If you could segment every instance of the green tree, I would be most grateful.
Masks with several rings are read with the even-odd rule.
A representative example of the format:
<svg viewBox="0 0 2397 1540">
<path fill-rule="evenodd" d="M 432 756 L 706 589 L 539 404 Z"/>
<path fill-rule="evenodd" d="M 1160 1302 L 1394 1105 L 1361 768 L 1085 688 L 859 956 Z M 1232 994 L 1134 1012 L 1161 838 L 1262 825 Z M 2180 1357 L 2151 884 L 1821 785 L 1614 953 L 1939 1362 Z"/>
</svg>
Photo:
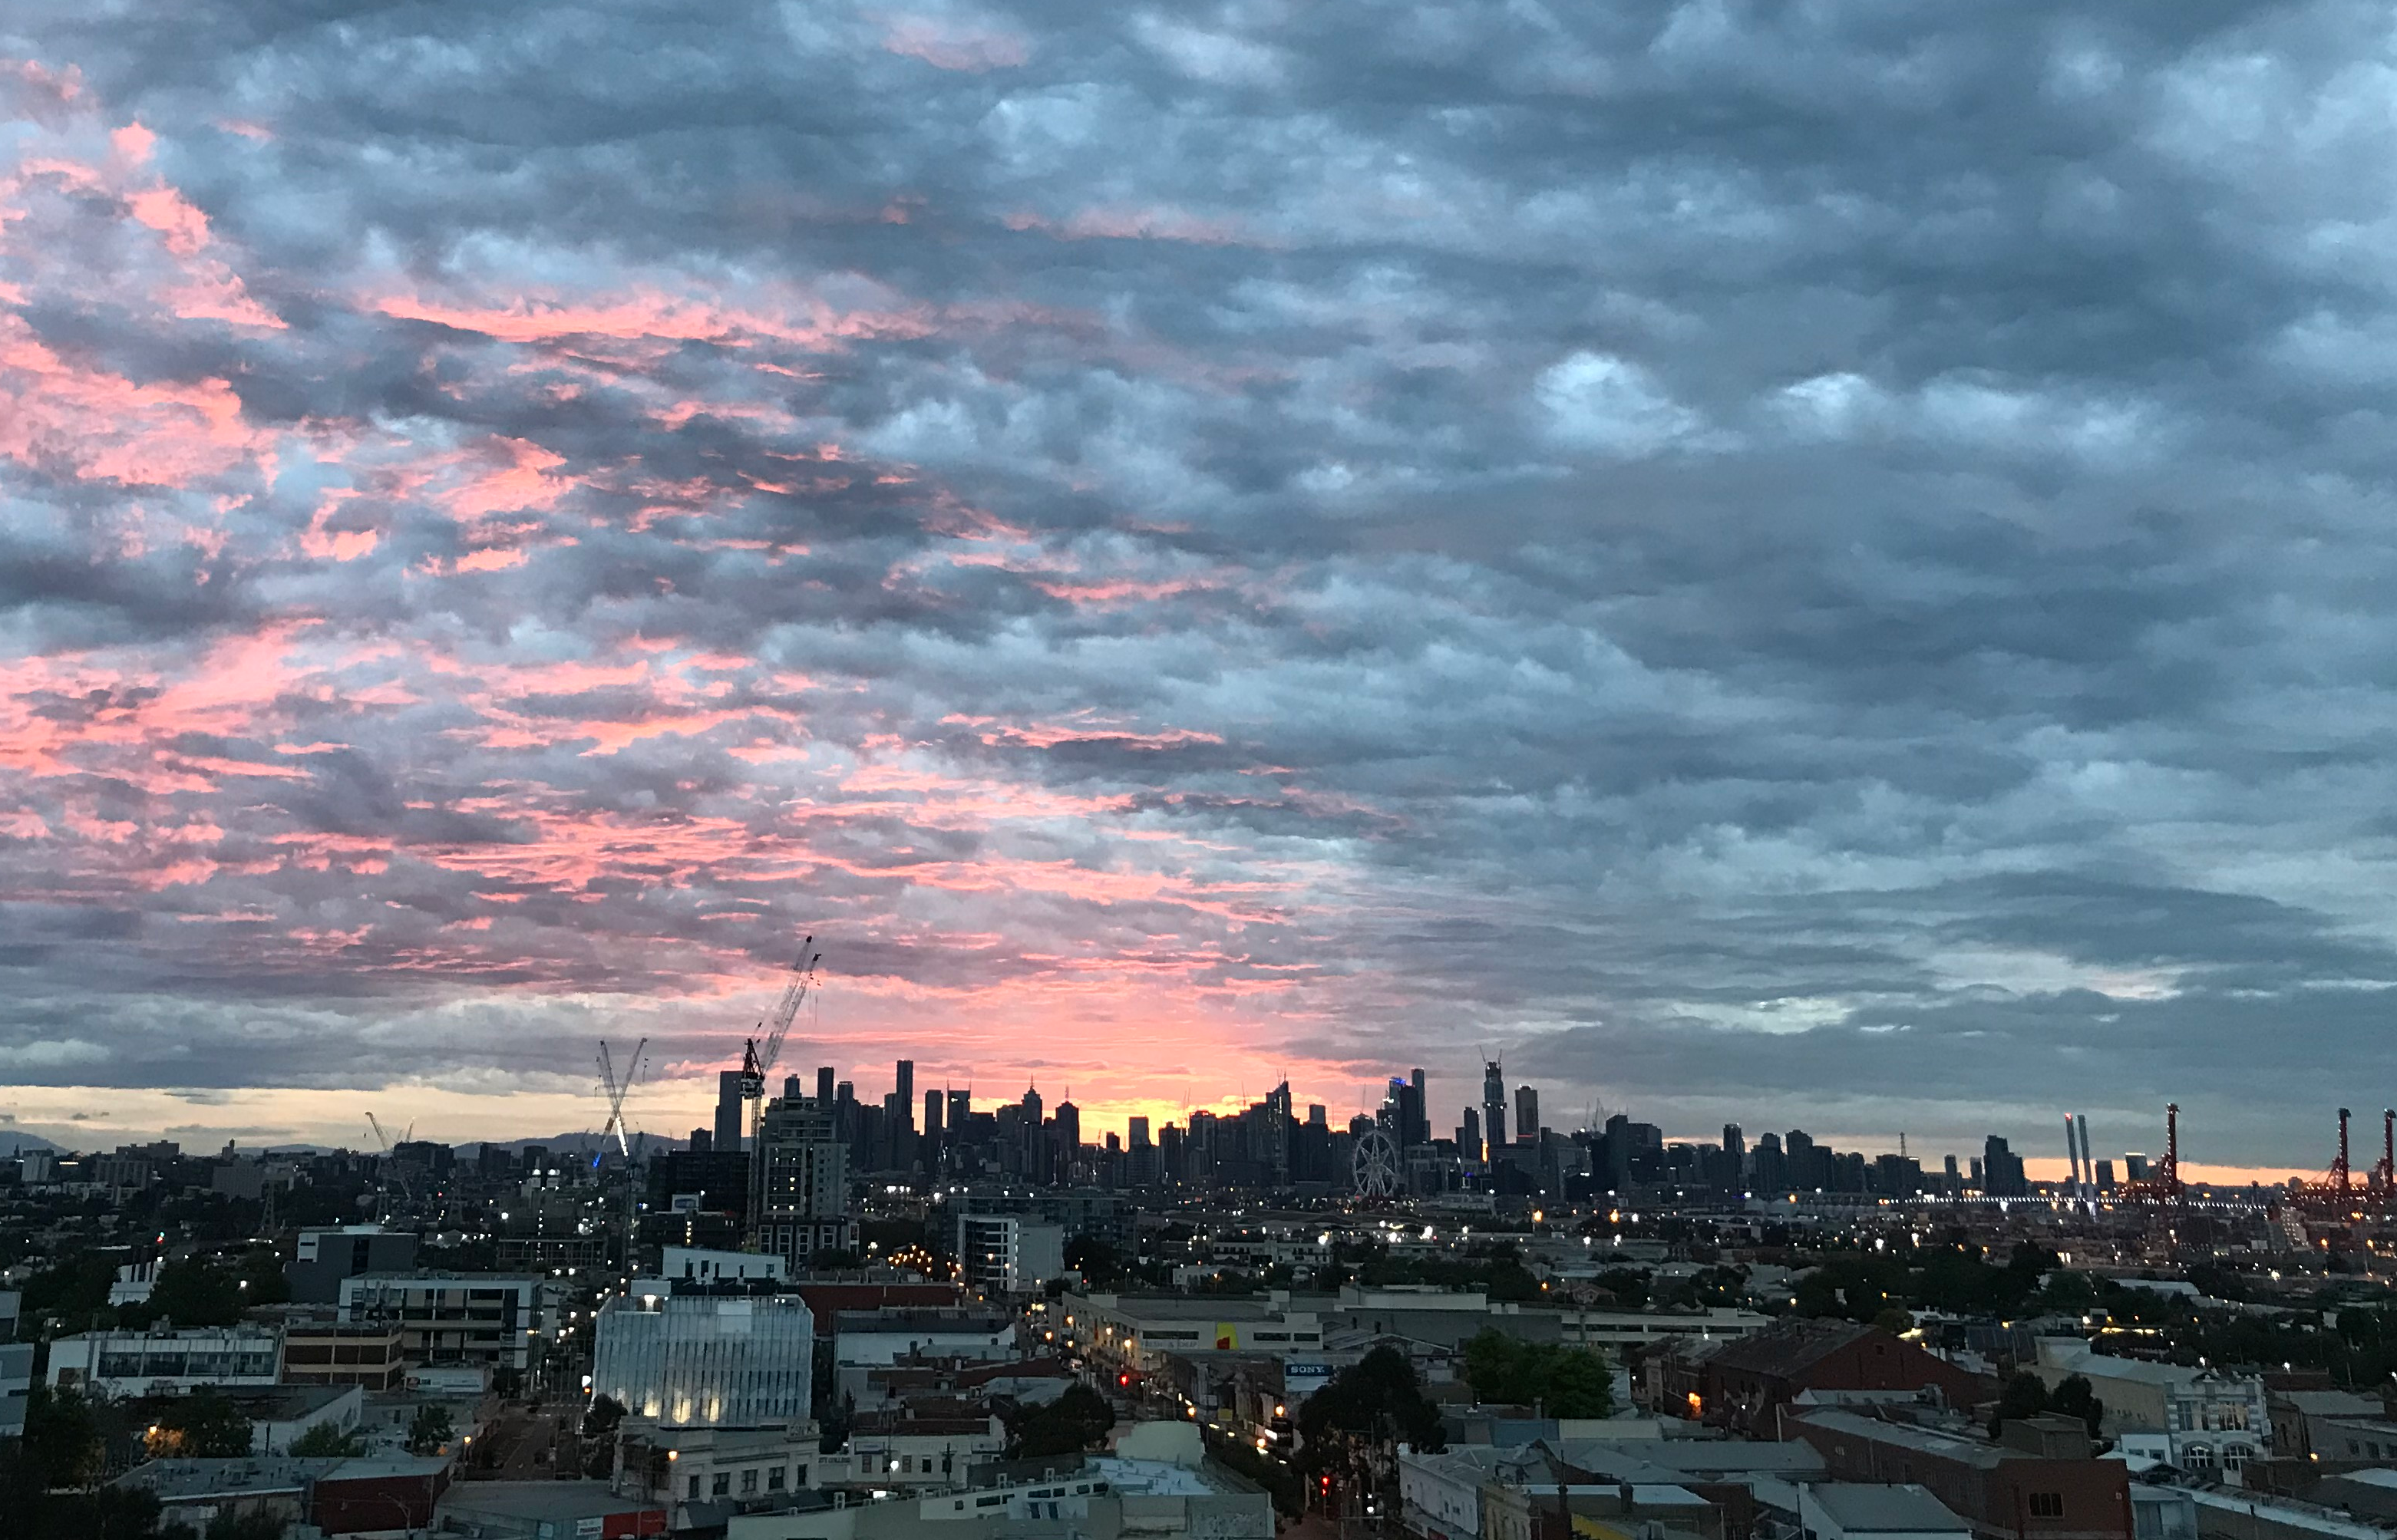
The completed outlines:
<svg viewBox="0 0 2397 1540">
<path fill-rule="evenodd" d="M 408 1453 L 420 1455 L 437 1454 L 454 1435 L 454 1426 L 449 1410 L 436 1404 L 428 1403 L 419 1407 L 411 1422 L 406 1443 Z"/>
<path fill-rule="evenodd" d="M 1115 1413 L 1103 1396 L 1078 1383 L 1049 1403 L 1023 1407 L 1008 1423 L 1009 1438 L 1007 1452 L 1010 1458 L 1032 1458 L 1086 1451 L 1098 1442 L 1115 1424 Z"/>
<path fill-rule="evenodd" d="M 289 1443 L 288 1452 L 291 1456 L 337 1458 L 363 1456 L 367 1452 L 367 1440 L 361 1431 L 327 1422 L 314 1425 Z"/>
<path fill-rule="evenodd" d="M 166 1318 L 178 1326 L 227 1326 L 240 1321 L 245 1296 L 239 1277 L 229 1269 L 196 1258 L 170 1262 L 159 1269 L 147 1305 L 151 1319 Z"/>
<path fill-rule="evenodd" d="M 146 1436 L 147 1452 L 154 1457 L 219 1458 L 245 1456 L 251 1452 L 253 1430 L 250 1423 L 226 1396 L 205 1388 L 170 1399 L 163 1406 Z"/>
<path fill-rule="evenodd" d="M 27 1406 L 25 1429 L 20 1451 L 27 1480 L 41 1490 L 82 1488 L 97 1483 L 103 1467 L 105 1443 L 96 1408 L 74 1388 L 54 1388 L 37 1385 L 32 1388 Z"/>
<path fill-rule="evenodd" d="M 1547 1415 L 1574 1419 L 1604 1417 L 1613 1410 L 1611 1369 L 1602 1356 L 1583 1347 L 1529 1342 L 1493 1330 L 1484 1330 L 1466 1344 L 1466 1373 L 1478 1399 L 1485 1402 L 1539 1406 Z"/>
<path fill-rule="evenodd" d="M 1087 1288 L 1106 1289 L 1121 1275 L 1122 1265 L 1114 1249 L 1104 1240 L 1094 1236 L 1083 1235 L 1076 1238 L 1066 1245 L 1064 1258 L 1066 1267 L 1079 1269 Z"/>
<path fill-rule="evenodd" d="M 1311 1469 L 1323 1467 L 1341 1440 L 1386 1445 L 1406 1440 L 1417 1449 L 1436 1451 L 1445 1446 L 1439 1412 L 1424 1396 L 1413 1367 L 1401 1352 L 1387 1345 L 1375 1347 L 1358 1363 L 1342 1370 L 1299 1406 L 1298 1426 L 1306 1443 L 1301 1461 Z"/>
<path fill-rule="evenodd" d="M 2095 1394 L 2093 1385 L 2086 1376 L 2074 1373 L 2060 1382 L 2048 1396 L 2048 1410 L 2057 1413 L 2081 1418 L 2093 1440 L 2098 1436 L 2104 1415 L 2104 1402 Z"/>
<path fill-rule="evenodd" d="M 1991 1415 L 1989 1431 L 1995 1438 L 2007 1421 L 2039 1414 L 2050 1409 L 2049 1394 L 2043 1383 L 2037 1375 L 2026 1371 L 2017 1371 L 2004 1383 L 1998 1406 Z"/>
</svg>

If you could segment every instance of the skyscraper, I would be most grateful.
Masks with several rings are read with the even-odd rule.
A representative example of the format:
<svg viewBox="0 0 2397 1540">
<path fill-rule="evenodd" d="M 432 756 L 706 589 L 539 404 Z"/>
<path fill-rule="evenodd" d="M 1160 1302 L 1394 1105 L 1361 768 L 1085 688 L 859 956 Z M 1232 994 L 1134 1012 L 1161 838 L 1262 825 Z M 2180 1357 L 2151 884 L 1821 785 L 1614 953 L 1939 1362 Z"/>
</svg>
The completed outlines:
<svg viewBox="0 0 2397 1540">
<path fill-rule="evenodd" d="M 1409 1143 L 1418 1145 L 1428 1145 L 1432 1138 L 1428 1117 L 1427 1080 L 1426 1070 L 1418 1065 L 1412 1070 L 1413 1109 L 1417 1124 L 1411 1132 Z"/>
<path fill-rule="evenodd" d="M 896 1062 L 895 1089 L 898 1094 L 901 1118 L 905 1127 L 912 1130 L 914 1125 L 914 1062 L 908 1059 L 901 1059 Z"/>
<path fill-rule="evenodd" d="M 835 1098 L 835 1068 L 826 1065 L 818 1068 L 816 1072 L 816 1081 L 815 1099 L 820 1107 L 828 1108 L 833 1105 Z"/>
<path fill-rule="evenodd" d="M 1983 1161 L 1983 1189 L 1987 1196 L 2001 1198 L 2028 1196 L 2029 1190 L 2022 1159 L 2011 1151 L 2008 1141 L 2002 1136 L 1990 1135 L 1986 1139 Z"/>
<path fill-rule="evenodd" d="M 1476 1109 L 1468 1106 L 1463 1110 L 1462 1120 L 1458 1130 L 1458 1149 L 1463 1153 L 1479 1152 L 1482 1145 L 1480 1115 Z"/>
<path fill-rule="evenodd" d="M 1537 1090 L 1528 1084 L 1517 1087 L 1516 1097 L 1516 1138 L 1519 1143 L 1530 1143 L 1537 1140 L 1540 1129 L 1538 1097 Z"/>
<path fill-rule="evenodd" d="M 847 1145 L 837 1134 L 832 1113 L 812 1104 L 777 1100 L 766 1109 L 761 1124 L 756 1167 L 760 1175 L 752 1203 L 761 1247 L 783 1257 L 796 1271 L 819 1251 L 853 1249 L 854 1236 L 848 1216 Z"/>
<path fill-rule="evenodd" d="M 739 1070 L 719 1071 L 719 1089 L 714 1121 L 712 1146 L 717 1152 L 738 1152 L 743 1148 L 742 1075 Z"/>
<path fill-rule="evenodd" d="M 1507 1120 L 1507 1100 L 1501 1062 L 1486 1060 L 1482 1097 L 1482 1122 L 1488 1158 L 1494 1159 L 1497 1148 L 1506 1142 Z"/>
</svg>

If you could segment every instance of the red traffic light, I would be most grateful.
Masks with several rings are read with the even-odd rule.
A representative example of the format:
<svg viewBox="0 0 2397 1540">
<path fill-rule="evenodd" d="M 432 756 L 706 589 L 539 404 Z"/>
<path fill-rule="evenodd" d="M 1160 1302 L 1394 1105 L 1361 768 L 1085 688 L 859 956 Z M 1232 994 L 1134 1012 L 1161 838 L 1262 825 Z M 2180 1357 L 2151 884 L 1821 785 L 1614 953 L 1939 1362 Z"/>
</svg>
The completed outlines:
<svg viewBox="0 0 2397 1540">
<path fill-rule="evenodd" d="M 1130 1377 L 1129 1373 L 1119 1374 L 1118 1383 L 1120 1386 L 1128 1386 L 1130 1383 Z"/>
</svg>

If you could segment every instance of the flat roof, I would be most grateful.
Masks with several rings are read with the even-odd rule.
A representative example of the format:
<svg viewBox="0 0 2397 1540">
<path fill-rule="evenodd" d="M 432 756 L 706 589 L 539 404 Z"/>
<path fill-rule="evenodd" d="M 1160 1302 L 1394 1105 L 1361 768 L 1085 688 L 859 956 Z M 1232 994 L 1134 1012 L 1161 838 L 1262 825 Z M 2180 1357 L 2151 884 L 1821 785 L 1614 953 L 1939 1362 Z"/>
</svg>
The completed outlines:
<svg viewBox="0 0 2397 1540">
<path fill-rule="evenodd" d="M 623 1513 L 665 1510 L 662 1502 L 614 1494 L 604 1482 L 588 1481 L 477 1481 L 453 1483 L 440 1499 L 436 1510 L 443 1515 L 477 1513 L 521 1519 L 569 1519 L 600 1518 Z"/>
<path fill-rule="evenodd" d="M 1828 1483 L 1808 1489 L 1814 1504 L 1847 1533 L 1966 1533 L 1970 1526 L 1920 1484 L 1892 1484 L 1888 1485 Z"/>
</svg>

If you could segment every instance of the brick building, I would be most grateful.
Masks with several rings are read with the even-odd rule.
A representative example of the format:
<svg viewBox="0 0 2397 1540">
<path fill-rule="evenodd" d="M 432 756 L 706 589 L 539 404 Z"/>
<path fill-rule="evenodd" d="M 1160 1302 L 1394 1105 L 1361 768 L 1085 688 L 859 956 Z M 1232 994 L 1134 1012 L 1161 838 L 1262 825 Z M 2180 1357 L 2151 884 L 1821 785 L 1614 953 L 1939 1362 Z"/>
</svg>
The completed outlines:
<svg viewBox="0 0 2397 1540">
<path fill-rule="evenodd" d="M 1874 1418 L 1846 1410 L 1789 1410 L 1780 1415 L 1783 1434 L 1811 1443 L 1822 1455 L 1834 1480 L 1919 1484 L 1970 1524 L 1976 1540 L 2130 1540 L 2134 1530 L 2127 1466 L 2119 1461 L 2094 1458 L 2084 1428 L 2075 1419 L 2041 1416 L 2009 1421 L 2002 1440 Z"/>
<path fill-rule="evenodd" d="M 1662 1382 L 1652 1395 L 1655 1410 L 1770 1437 L 1779 1410 L 1806 1391 L 1935 1391 L 1946 1405 L 1967 1408 L 1998 1393 L 1995 1385 L 1881 1329 L 1841 1320 L 1795 1319 L 1754 1335 L 1699 1345 L 1677 1344 L 1654 1356 L 1650 1372 Z"/>
</svg>

